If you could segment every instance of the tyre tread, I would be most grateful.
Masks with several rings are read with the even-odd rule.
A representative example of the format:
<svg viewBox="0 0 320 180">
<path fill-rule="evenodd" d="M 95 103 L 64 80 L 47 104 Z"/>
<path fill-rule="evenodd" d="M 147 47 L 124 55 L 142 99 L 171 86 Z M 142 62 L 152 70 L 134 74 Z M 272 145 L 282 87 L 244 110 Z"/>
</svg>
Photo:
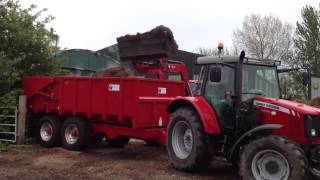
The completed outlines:
<svg viewBox="0 0 320 180">
<path fill-rule="evenodd" d="M 295 168 L 296 171 L 293 173 L 291 172 L 289 179 L 298 180 L 302 180 L 307 179 L 308 171 L 308 162 L 304 152 L 298 144 L 291 140 L 285 137 L 274 135 L 267 135 L 269 136 L 262 137 L 253 141 L 245 146 L 240 156 L 239 167 L 239 173 L 241 177 L 245 180 L 252 180 L 254 179 L 251 172 L 251 168 L 250 170 L 247 166 L 251 167 L 250 161 L 250 157 L 253 156 L 254 152 L 258 149 L 263 148 L 267 143 L 271 143 L 279 147 L 275 147 L 281 149 L 284 153 L 283 155 L 287 157 L 291 168 Z M 294 160 L 294 163 L 290 163 L 290 159 Z M 269 148 L 269 144 L 267 147 Z"/>
<path fill-rule="evenodd" d="M 197 113 L 191 108 L 180 108 L 177 110 L 172 114 L 170 122 L 172 122 L 175 118 L 179 116 L 183 116 L 197 132 L 195 134 L 199 135 L 197 136 L 199 137 L 193 137 L 196 138 L 198 143 L 196 143 L 195 151 L 197 152 L 194 158 L 188 159 L 188 163 L 182 163 L 175 161 L 171 157 L 171 163 L 176 169 L 189 172 L 196 171 L 207 168 L 210 165 L 211 161 L 211 156 L 209 153 L 206 141 L 206 135 L 203 129 L 202 125 L 200 121 Z M 173 155 L 174 154 L 168 144 L 167 146 L 167 150 L 169 155 L 169 157 Z M 169 129 L 170 129 L 171 123 L 169 123 L 168 128 Z"/>
</svg>

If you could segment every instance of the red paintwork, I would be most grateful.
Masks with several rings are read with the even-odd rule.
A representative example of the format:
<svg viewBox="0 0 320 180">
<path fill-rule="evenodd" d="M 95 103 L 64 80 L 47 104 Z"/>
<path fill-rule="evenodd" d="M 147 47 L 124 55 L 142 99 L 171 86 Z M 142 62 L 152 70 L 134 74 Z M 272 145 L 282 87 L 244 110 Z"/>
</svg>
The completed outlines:
<svg viewBox="0 0 320 180">
<path fill-rule="evenodd" d="M 315 115 L 319 115 L 320 113 L 320 109 L 300 103 L 292 101 L 280 99 L 271 98 L 257 97 L 256 96 L 256 100 L 260 100 L 277 105 L 282 106 L 294 111 L 298 112 L 302 114 Z"/>
<path fill-rule="evenodd" d="M 145 74 L 154 74 L 158 75 L 159 79 L 163 79 L 164 80 L 167 78 L 166 75 L 167 72 L 178 73 L 180 73 L 183 81 L 188 81 L 188 73 L 185 64 L 170 63 L 167 58 L 160 58 L 158 63 L 150 64 L 146 64 L 145 61 L 135 61 L 134 60 L 133 65 L 138 72 Z"/>
<path fill-rule="evenodd" d="M 162 129 L 168 125 L 169 117 L 166 111 L 167 107 L 176 96 L 185 96 L 186 83 L 182 81 L 173 81 L 157 80 L 141 78 L 114 78 L 110 77 L 106 78 L 78 77 L 54 77 L 38 76 L 36 77 L 23 77 L 23 84 L 24 93 L 27 97 L 29 112 L 34 114 L 45 113 L 54 113 L 63 118 L 67 116 L 81 116 L 87 119 L 91 124 L 93 133 L 101 132 L 106 134 L 109 138 L 113 138 L 118 135 L 125 135 L 142 139 L 154 139 L 159 142 L 165 142 L 165 134 Z M 110 84 L 119 85 L 120 91 L 110 91 Z M 164 94 L 164 88 L 167 88 Z M 162 94 L 160 89 L 162 87 Z"/>
<path fill-rule="evenodd" d="M 120 135 L 141 139 L 147 139 L 152 140 L 159 143 L 164 144 L 166 143 L 166 127 L 160 127 L 148 129 L 137 128 L 123 127 L 114 125 L 102 124 L 92 123 L 91 125 L 92 129 L 96 132 L 103 133 L 107 134 L 108 139 L 113 139 L 119 135 Z"/>
<path fill-rule="evenodd" d="M 220 127 L 220 126 L 218 123 L 217 116 L 211 105 L 207 102 L 203 96 L 195 96 L 193 97 L 177 97 L 173 103 L 177 101 L 184 101 L 188 102 L 193 105 L 193 106 L 196 110 L 204 127 L 205 132 L 209 134 L 218 134 L 221 132 Z"/>
<path fill-rule="evenodd" d="M 216 118 L 216 113 L 210 104 L 201 96 L 190 96 L 186 97 L 187 81 L 176 81 L 156 80 L 141 78 L 119 78 L 61 77 L 51 77 L 39 76 L 35 77 L 27 77 L 23 78 L 23 85 L 24 93 L 28 98 L 28 102 L 29 112 L 34 114 L 45 113 L 53 113 L 57 114 L 62 118 L 69 116 L 81 116 L 86 118 L 91 124 L 92 133 L 104 133 L 111 139 L 119 135 L 123 135 L 143 139 L 150 139 L 164 144 L 166 137 L 166 127 L 169 121 L 169 116 L 167 113 L 167 109 L 170 104 L 177 101 L 184 101 L 193 105 L 200 117 L 206 133 L 213 134 L 217 134 L 221 133 L 220 126 Z M 311 140 L 305 137 L 303 114 L 320 115 L 320 110 L 309 106 L 294 102 L 285 100 L 261 97 L 256 97 L 255 100 L 284 108 L 284 110 L 276 110 L 268 107 L 258 106 L 261 111 L 259 120 L 259 124 L 283 124 L 282 128 L 273 131 L 273 133 L 288 137 L 293 140 L 300 143 L 306 143 Z M 110 84 L 116 84 L 120 85 L 120 91 L 110 91 L 108 88 Z M 159 88 L 166 88 L 166 94 L 159 93 Z M 312 138 L 313 143 L 320 143 L 320 138 Z"/>
<path fill-rule="evenodd" d="M 280 124 L 284 126 L 279 129 L 273 131 L 274 134 L 282 135 L 288 137 L 293 140 L 300 143 L 306 143 L 310 141 L 310 139 L 306 138 L 305 135 L 303 115 L 307 114 L 308 115 L 320 115 L 320 109 L 309 106 L 299 103 L 291 101 L 279 99 L 260 97 L 256 97 L 256 100 L 271 104 L 282 107 L 289 110 L 287 112 L 283 112 L 266 107 L 258 106 L 260 110 L 260 124 Z M 315 143 L 320 143 L 320 138 L 313 138 L 311 141 Z M 276 116 L 271 114 L 272 111 L 276 112 Z"/>
</svg>

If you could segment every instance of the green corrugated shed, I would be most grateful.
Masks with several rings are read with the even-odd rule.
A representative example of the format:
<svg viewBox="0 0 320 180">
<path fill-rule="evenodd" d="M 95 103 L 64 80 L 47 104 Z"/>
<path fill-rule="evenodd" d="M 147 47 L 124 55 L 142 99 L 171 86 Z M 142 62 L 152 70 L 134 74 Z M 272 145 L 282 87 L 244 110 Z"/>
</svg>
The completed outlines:
<svg viewBox="0 0 320 180">
<path fill-rule="evenodd" d="M 195 79 L 195 75 L 198 75 L 200 72 L 200 66 L 196 66 L 195 63 L 196 59 L 202 55 L 194 53 L 181 50 L 179 50 L 175 53 L 171 54 L 170 53 L 168 58 L 172 60 L 180 61 L 184 62 L 186 66 L 188 71 L 189 79 Z"/>
<path fill-rule="evenodd" d="M 113 58 L 104 54 L 101 53 L 83 49 L 69 49 L 71 50 L 67 50 L 59 52 L 56 56 L 56 58 L 62 60 L 63 63 L 61 68 L 70 70 L 73 74 L 77 74 L 86 76 L 91 74 L 102 68 L 106 67 L 110 67 L 119 66 L 119 62 Z"/>
</svg>

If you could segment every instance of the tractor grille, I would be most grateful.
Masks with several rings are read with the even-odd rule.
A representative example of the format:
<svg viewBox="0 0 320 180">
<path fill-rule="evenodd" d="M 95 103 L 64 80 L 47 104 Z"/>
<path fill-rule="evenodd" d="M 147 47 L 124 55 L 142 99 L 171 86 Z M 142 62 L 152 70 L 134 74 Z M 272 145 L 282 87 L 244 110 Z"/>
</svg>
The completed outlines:
<svg viewBox="0 0 320 180">
<path fill-rule="evenodd" d="M 305 129 L 305 133 L 306 137 L 311 138 L 319 138 L 320 136 L 320 116 L 312 115 L 305 115 L 304 117 Z"/>
</svg>

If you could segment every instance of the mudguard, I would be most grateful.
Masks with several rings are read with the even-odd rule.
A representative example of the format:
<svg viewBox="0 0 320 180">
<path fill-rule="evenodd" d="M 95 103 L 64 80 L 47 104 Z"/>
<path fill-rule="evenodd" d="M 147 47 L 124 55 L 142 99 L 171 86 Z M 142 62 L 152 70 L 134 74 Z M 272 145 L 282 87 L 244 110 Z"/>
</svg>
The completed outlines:
<svg viewBox="0 0 320 180">
<path fill-rule="evenodd" d="M 263 124 L 265 125 L 261 125 L 254 128 L 250 130 L 245 133 L 239 138 L 237 140 L 232 147 L 229 153 L 229 159 L 231 159 L 231 157 L 232 157 L 235 150 L 240 143 L 247 137 L 251 135 L 256 132 L 267 130 L 279 129 L 283 127 L 283 125 L 279 124 Z"/>
<path fill-rule="evenodd" d="M 194 97 L 179 97 L 174 100 L 168 107 L 167 109 L 167 113 L 171 114 L 172 113 L 177 109 L 181 107 L 190 106 L 194 108 L 197 112 L 199 116 L 203 126 L 206 133 L 211 134 L 219 134 L 221 133 L 220 126 L 218 122 L 217 116 L 215 112 L 208 102 L 201 96 L 196 96 Z"/>
</svg>

